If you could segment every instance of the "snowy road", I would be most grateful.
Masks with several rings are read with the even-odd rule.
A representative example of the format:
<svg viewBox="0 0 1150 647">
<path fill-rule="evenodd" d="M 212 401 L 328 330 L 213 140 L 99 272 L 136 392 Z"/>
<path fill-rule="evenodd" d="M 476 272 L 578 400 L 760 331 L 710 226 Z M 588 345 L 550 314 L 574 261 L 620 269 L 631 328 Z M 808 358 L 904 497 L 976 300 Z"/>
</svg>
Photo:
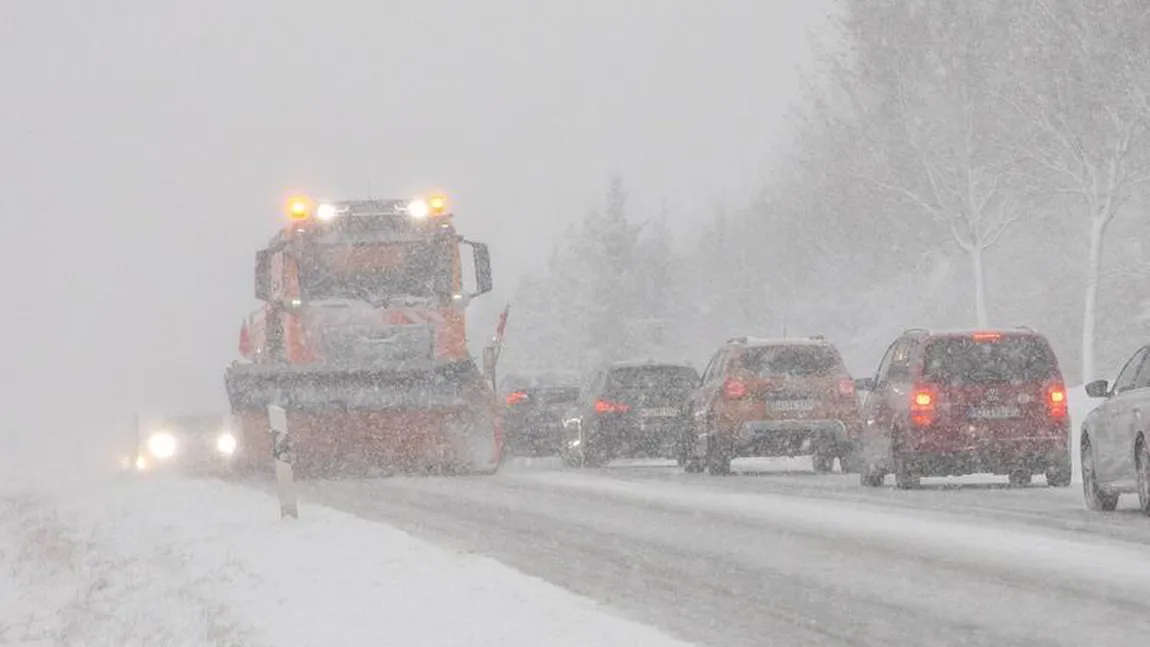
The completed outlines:
<svg viewBox="0 0 1150 647">
<path fill-rule="evenodd" d="M 1131 511 L 1100 517 L 1084 512 L 1078 487 L 1008 489 L 994 484 L 928 484 L 924 491 L 863 490 L 853 476 L 817 476 L 797 470 L 717 479 L 664 468 L 617 467 L 587 472 L 565 471 L 545 463 L 513 465 L 494 478 L 406 478 L 306 483 L 302 491 L 305 499 L 394 525 L 439 543 L 494 557 L 508 565 L 604 603 L 627 616 L 701 644 L 726 645 L 1141 645 L 1150 631 L 1150 521 Z"/>
</svg>

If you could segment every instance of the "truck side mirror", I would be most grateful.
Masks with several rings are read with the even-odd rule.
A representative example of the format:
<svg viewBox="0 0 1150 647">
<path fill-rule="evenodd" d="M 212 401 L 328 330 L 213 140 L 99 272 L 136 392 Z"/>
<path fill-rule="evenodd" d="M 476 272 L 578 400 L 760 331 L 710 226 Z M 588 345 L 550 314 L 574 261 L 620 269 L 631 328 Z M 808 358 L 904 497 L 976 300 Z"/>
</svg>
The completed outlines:
<svg viewBox="0 0 1150 647">
<path fill-rule="evenodd" d="M 269 301 L 270 297 L 270 254 L 267 249 L 256 252 L 255 285 L 255 294 L 256 298 L 262 301 Z"/>
<path fill-rule="evenodd" d="M 474 253 L 475 273 L 477 288 L 476 293 L 472 296 L 476 296 L 488 293 L 493 289 L 493 283 L 490 256 L 490 253 L 487 245 L 482 243 L 472 243 Z"/>
</svg>

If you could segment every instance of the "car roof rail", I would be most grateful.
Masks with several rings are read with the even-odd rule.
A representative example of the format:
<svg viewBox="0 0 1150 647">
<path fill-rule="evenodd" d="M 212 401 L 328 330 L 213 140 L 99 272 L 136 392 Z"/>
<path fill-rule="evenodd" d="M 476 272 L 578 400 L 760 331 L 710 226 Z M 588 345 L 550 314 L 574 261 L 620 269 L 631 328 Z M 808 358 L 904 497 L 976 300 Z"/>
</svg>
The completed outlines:
<svg viewBox="0 0 1150 647">
<path fill-rule="evenodd" d="M 1021 330 L 1032 333 L 1037 334 L 1038 332 L 1036 329 L 1029 325 L 1025 324 L 1017 325 L 1016 324 L 1015 328 Z"/>
<path fill-rule="evenodd" d="M 901 333 L 905 336 L 911 335 L 924 334 L 928 334 L 929 330 L 925 328 L 909 328 L 905 330 Z"/>
<path fill-rule="evenodd" d="M 826 341 L 826 337 L 823 335 L 812 335 L 809 339 L 816 341 Z"/>
<path fill-rule="evenodd" d="M 748 344 L 748 335 L 741 335 L 743 336 L 733 337 L 728 339 L 727 343 L 730 344 Z"/>
</svg>

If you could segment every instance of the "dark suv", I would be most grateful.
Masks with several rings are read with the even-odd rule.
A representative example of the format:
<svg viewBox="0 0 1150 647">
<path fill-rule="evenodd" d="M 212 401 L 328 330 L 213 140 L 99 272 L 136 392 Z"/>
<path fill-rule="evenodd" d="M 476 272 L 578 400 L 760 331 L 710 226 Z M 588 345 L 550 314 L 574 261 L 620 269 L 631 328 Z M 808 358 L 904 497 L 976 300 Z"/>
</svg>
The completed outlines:
<svg viewBox="0 0 1150 647">
<path fill-rule="evenodd" d="M 675 458 L 678 454 L 678 444 L 682 436 L 683 404 L 700 378 L 696 369 L 686 364 L 647 362 L 619 362 L 591 372 L 580 389 L 579 399 L 565 423 L 564 462 L 570 466 L 601 466 L 615 458 Z"/>
<path fill-rule="evenodd" d="M 557 456 L 560 452 L 562 441 L 562 426 L 563 416 L 577 400 L 579 389 L 577 376 L 554 374 L 520 375 L 508 375 L 503 382 L 501 390 L 506 403 L 504 423 L 506 453 L 511 456 Z"/>
<path fill-rule="evenodd" d="M 814 469 L 819 472 L 831 472 L 836 456 L 846 472 L 852 470 L 852 442 L 860 428 L 859 405 L 853 380 L 835 346 L 821 337 L 806 339 L 757 339 L 742 337 L 728 341 L 713 357 L 688 405 L 688 414 L 692 421 L 687 437 L 681 445 L 683 454 L 679 461 L 689 473 L 706 469 L 713 474 L 728 474 L 733 458 L 811 455 Z"/>
<path fill-rule="evenodd" d="M 1029 328 L 1004 330 L 936 332 L 918 329 L 908 330 L 889 347 L 874 378 L 861 381 L 860 387 L 868 392 L 863 404 L 864 426 L 861 446 L 862 484 L 874 487 L 881 485 L 887 473 L 894 473 L 899 488 L 918 487 L 920 477 L 989 473 L 1009 475 L 1011 485 L 1027 484 L 1035 473 L 1044 474 L 1049 486 L 1068 486 L 1071 479 L 1071 462 L 1068 448 L 1070 429 L 1067 394 L 1057 358 L 1045 337 Z"/>
</svg>

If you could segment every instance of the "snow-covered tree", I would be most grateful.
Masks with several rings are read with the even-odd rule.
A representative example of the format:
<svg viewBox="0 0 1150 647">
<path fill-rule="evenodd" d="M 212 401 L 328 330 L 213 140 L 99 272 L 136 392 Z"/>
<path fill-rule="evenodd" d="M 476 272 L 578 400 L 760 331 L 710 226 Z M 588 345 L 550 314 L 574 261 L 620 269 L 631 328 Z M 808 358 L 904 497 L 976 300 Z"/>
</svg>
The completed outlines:
<svg viewBox="0 0 1150 647">
<path fill-rule="evenodd" d="M 1150 37 L 1150 5 L 1140 0 L 1031 0 L 1026 3 L 1027 26 L 1025 58 L 1025 80 L 1010 94 L 1018 109 L 1038 131 L 1033 159 L 1048 172 L 1053 189 L 1075 197 L 1090 228 L 1086 253 L 1082 337 L 1082 379 L 1096 378 L 1095 339 L 1106 236 L 1114 221 L 1136 190 L 1150 183 Z"/>
<path fill-rule="evenodd" d="M 591 210 L 558 241 L 544 272 L 524 278 L 516 295 L 516 330 L 522 332 L 513 344 L 509 340 L 508 365 L 538 369 L 561 367 L 582 371 L 603 362 L 643 357 L 682 357 L 673 351 L 682 337 L 681 325 L 685 284 L 682 261 L 675 250 L 664 212 L 646 220 L 633 219 L 628 212 L 626 188 L 619 177 L 611 180 L 602 207 Z"/>
<path fill-rule="evenodd" d="M 989 323 L 985 256 L 1016 222 L 1034 212 L 1030 199 L 1036 188 L 1027 174 L 1020 172 L 1025 131 L 1019 128 L 1019 119 L 1003 99 L 1004 91 L 1016 81 L 1010 73 L 1017 6 L 1010 0 L 933 0 L 893 1 L 847 0 L 848 14 L 842 25 L 852 47 L 848 59 L 839 69 L 839 81 L 858 107 L 862 129 L 859 144 L 873 152 L 875 162 L 867 171 L 874 184 L 902 196 L 949 233 L 951 240 L 970 260 L 976 321 L 981 327 Z"/>
</svg>

